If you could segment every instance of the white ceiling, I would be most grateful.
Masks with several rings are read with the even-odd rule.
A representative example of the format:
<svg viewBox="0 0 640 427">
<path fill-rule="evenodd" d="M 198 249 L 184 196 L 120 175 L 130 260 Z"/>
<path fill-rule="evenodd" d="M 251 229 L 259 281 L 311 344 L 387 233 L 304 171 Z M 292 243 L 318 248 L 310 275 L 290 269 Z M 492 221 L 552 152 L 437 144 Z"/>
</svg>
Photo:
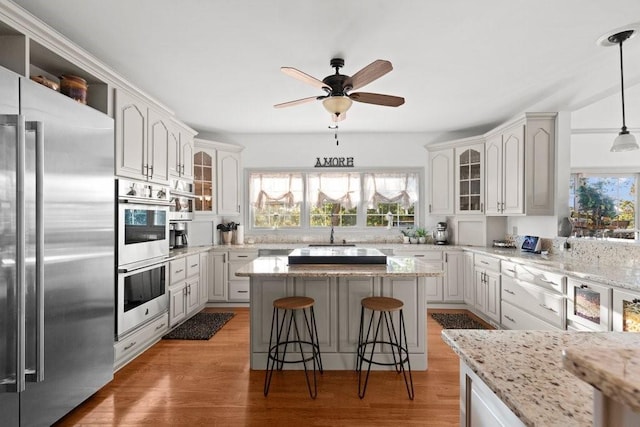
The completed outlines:
<svg viewBox="0 0 640 427">
<path fill-rule="evenodd" d="M 279 72 L 281 66 L 292 66 L 320 79 L 334 72 L 328 65 L 331 57 L 343 57 L 346 63 L 341 73 L 351 75 L 377 58 L 391 60 L 394 70 L 361 90 L 403 96 L 407 103 L 397 108 L 355 103 L 340 127 L 342 132 L 419 132 L 433 135 L 479 133 L 524 111 L 574 110 L 619 90 L 619 49 L 595 45 L 599 35 L 640 21 L 640 1 L 636 0 L 393 0 L 107 0 L 20 0 L 16 2 L 171 108 L 179 118 L 200 132 L 224 134 L 241 133 L 296 133 L 325 132 L 330 118 L 319 102 L 275 110 L 273 104 L 324 93 Z M 640 83 L 640 36 L 625 43 L 625 82 L 629 85 Z M 640 112 L 627 112 L 628 127 L 640 127 Z"/>
</svg>

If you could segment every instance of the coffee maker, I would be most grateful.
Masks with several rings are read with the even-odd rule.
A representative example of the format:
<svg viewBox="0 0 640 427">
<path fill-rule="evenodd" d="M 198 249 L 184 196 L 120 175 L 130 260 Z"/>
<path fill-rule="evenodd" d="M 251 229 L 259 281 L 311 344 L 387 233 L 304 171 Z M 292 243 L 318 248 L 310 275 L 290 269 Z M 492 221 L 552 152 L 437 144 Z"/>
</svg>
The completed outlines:
<svg viewBox="0 0 640 427">
<path fill-rule="evenodd" d="M 434 239 L 436 245 L 444 245 L 448 244 L 448 238 L 447 223 L 445 222 L 438 222 L 436 226 L 436 230 L 435 230 L 433 235 Z"/>
<path fill-rule="evenodd" d="M 170 249 L 177 249 L 185 247 L 188 245 L 187 231 L 187 227 L 185 222 L 171 222 L 169 225 L 169 243 Z"/>
</svg>

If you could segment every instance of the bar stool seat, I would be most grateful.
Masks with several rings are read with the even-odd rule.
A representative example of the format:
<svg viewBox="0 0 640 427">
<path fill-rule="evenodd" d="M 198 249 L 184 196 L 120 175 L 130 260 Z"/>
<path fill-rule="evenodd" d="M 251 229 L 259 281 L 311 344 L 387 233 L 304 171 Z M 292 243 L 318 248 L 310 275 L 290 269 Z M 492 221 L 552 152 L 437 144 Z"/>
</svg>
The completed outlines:
<svg viewBox="0 0 640 427">
<path fill-rule="evenodd" d="M 292 296 L 274 300 L 267 365 L 264 388 L 264 396 L 268 395 L 274 367 L 278 364 L 277 370 L 282 370 L 285 364 L 302 363 L 304 368 L 306 381 L 311 398 L 315 400 L 317 393 L 316 366 L 321 375 L 323 373 L 314 308 L 315 302 L 313 298 L 300 296 Z M 305 328 L 302 332 L 306 332 L 308 338 L 303 338 L 299 327 L 296 313 L 301 313 Z M 313 369 L 313 390 L 307 366 L 308 361 L 312 361 Z M 298 348 L 299 352 L 287 354 L 287 348 L 290 344 Z M 286 325 L 286 333 L 282 334 Z M 293 337 L 291 335 L 293 328 Z"/>
<path fill-rule="evenodd" d="M 398 374 L 402 372 L 410 401 L 414 399 L 414 392 L 403 311 L 403 301 L 394 298 L 377 296 L 364 298 L 361 301 L 361 315 L 357 351 L 356 370 L 358 374 L 358 389 L 360 399 L 364 398 L 372 364 L 388 366 L 393 366 Z M 375 357 L 376 346 L 381 350 L 386 344 L 391 350 L 392 361 L 383 361 Z M 365 310 L 370 310 L 370 314 L 366 336 L 364 332 L 365 318 Z M 393 312 L 399 312 L 398 318 L 399 324 L 396 331 L 392 316 Z M 362 367 L 365 362 L 368 363 L 366 376 L 363 383 Z M 382 336 L 385 332 L 381 331 L 383 320 L 386 328 L 387 336 Z M 375 332 L 371 335 L 375 323 Z M 377 321 L 374 320 L 377 313 Z"/>
</svg>

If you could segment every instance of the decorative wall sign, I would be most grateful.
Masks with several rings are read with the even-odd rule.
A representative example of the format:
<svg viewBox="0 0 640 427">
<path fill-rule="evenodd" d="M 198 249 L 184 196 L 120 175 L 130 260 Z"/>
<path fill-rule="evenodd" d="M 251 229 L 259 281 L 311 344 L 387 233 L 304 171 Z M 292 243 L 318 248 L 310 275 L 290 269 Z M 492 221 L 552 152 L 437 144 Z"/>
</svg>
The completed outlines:
<svg viewBox="0 0 640 427">
<path fill-rule="evenodd" d="M 339 168 L 343 168 L 354 167 L 354 157 L 317 157 L 316 162 L 314 167 L 319 168 L 332 168 L 330 167 Z"/>
</svg>

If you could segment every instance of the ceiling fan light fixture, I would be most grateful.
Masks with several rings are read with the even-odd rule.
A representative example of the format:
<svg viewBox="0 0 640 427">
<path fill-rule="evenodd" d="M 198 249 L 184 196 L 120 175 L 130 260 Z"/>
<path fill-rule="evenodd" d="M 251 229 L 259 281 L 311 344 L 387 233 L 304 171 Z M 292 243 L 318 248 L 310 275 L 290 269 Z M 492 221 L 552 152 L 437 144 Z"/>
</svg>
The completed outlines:
<svg viewBox="0 0 640 427">
<path fill-rule="evenodd" d="M 347 112 L 352 104 L 352 100 L 346 96 L 329 96 L 323 100 L 323 105 L 326 110 L 333 115 L 339 116 L 339 115 Z"/>
<path fill-rule="evenodd" d="M 612 146 L 610 150 L 612 152 L 616 152 L 631 151 L 636 150 L 640 148 L 638 144 L 634 135 L 631 134 L 624 128 L 615 139 Z"/>
</svg>

